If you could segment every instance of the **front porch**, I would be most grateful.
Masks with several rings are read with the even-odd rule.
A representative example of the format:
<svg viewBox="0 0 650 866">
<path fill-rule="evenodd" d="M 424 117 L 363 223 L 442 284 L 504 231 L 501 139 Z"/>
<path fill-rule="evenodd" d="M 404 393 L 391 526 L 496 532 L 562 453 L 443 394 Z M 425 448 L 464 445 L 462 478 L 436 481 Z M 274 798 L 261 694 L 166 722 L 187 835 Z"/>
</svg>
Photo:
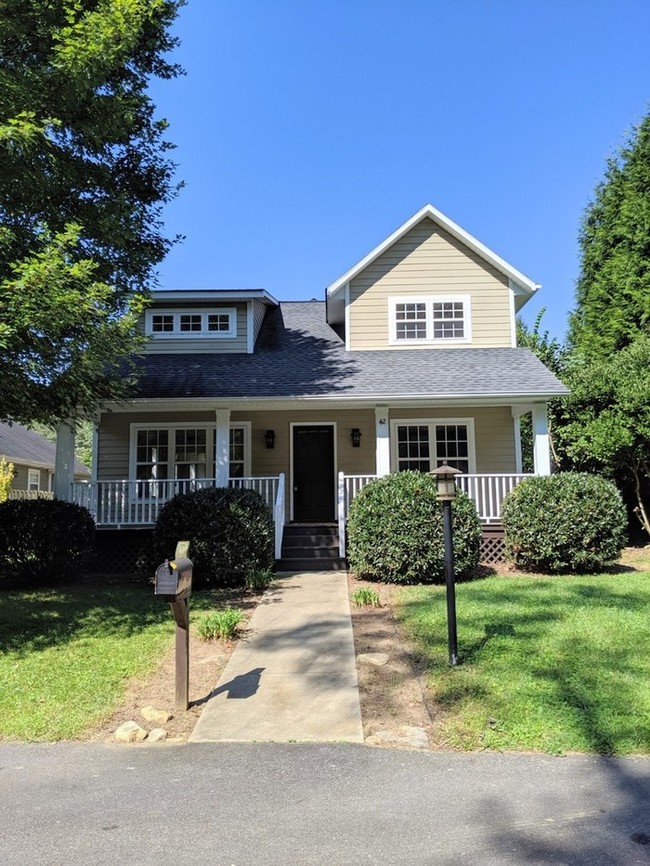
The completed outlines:
<svg viewBox="0 0 650 866">
<path fill-rule="evenodd" d="M 118 480 L 87 482 L 73 482 L 71 501 L 88 508 L 99 528 L 122 529 L 146 528 L 154 525 L 164 504 L 176 495 L 208 487 L 220 486 L 216 478 L 195 478 L 197 479 L 151 480 L 144 481 Z M 505 497 L 521 480 L 531 476 L 521 473 L 464 474 L 456 477 L 457 484 L 475 503 L 481 522 L 486 526 L 498 526 L 500 522 L 501 505 Z M 286 516 L 285 475 L 280 473 L 275 476 L 229 478 L 227 486 L 254 490 L 263 498 L 273 515 L 275 530 L 275 557 L 280 560 Z M 339 472 L 338 479 L 337 521 L 338 525 L 339 557 L 346 557 L 346 537 L 345 530 L 350 503 L 363 487 L 378 476 L 374 474 L 351 475 Z"/>
</svg>

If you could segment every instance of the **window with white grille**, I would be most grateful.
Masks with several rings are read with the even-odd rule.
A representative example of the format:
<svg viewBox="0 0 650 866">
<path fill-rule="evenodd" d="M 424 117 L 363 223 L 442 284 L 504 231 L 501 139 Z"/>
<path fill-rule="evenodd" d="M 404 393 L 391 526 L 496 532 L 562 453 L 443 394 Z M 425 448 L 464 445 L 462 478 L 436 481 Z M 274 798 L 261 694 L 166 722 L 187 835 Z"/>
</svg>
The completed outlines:
<svg viewBox="0 0 650 866">
<path fill-rule="evenodd" d="M 468 295 L 456 295 L 452 296 L 434 296 L 418 298 L 390 298 L 389 303 L 389 324 L 390 342 L 394 344 L 407 343 L 426 343 L 467 342 L 471 341 L 470 300 Z"/>
<path fill-rule="evenodd" d="M 391 420 L 391 446 L 393 471 L 408 470 L 426 472 L 444 464 L 451 466 L 466 474 L 475 472 L 475 461 L 473 419 L 427 419 L 408 421 Z"/>
<path fill-rule="evenodd" d="M 145 330 L 148 335 L 159 338 L 177 338 L 181 337 L 202 338 L 208 337 L 215 338 L 232 338 L 237 336 L 237 312 L 235 308 L 220 308 L 214 309 L 189 311 L 183 310 L 146 311 L 145 318 Z"/>
</svg>

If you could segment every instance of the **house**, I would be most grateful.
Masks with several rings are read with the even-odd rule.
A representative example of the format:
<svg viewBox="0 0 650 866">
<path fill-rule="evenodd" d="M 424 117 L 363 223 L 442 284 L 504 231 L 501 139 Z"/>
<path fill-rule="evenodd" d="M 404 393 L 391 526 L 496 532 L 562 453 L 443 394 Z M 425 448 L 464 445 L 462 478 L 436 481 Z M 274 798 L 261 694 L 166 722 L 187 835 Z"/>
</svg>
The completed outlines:
<svg viewBox="0 0 650 866">
<path fill-rule="evenodd" d="M 10 494 L 10 498 L 35 498 L 52 496 L 56 448 L 55 444 L 36 432 L 16 423 L 12 424 L 0 424 L 0 460 L 3 456 L 15 467 Z M 73 476 L 76 481 L 88 480 L 91 476 L 90 470 L 80 461 L 75 461 Z"/>
<path fill-rule="evenodd" d="M 277 556 L 298 544 L 293 527 L 316 523 L 324 529 L 307 531 L 316 545 L 336 544 L 341 557 L 345 551 L 345 518 L 351 498 L 372 478 L 403 469 L 428 471 L 445 462 L 462 471 L 458 484 L 473 497 L 485 526 L 498 524 L 502 498 L 523 477 L 519 428 L 520 415 L 533 412 L 535 473 L 550 473 L 546 402 L 568 391 L 530 351 L 516 346 L 515 315 L 540 287 L 432 206 L 428 204 L 328 287 L 324 301 L 279 302 L 264 290 L 159 290 L 142 321 L 150 340 L 136 397 L 127 404 L 106 406 L 98 416 L 93 484 L 73 484 L 73 498 L 90 506 L 100 527 L 126 528 L 152 526 L 162 504 L 177 492 L 207 485 L 242 485 L 259 490 L 275 513 Z M 63 466 L 72 449 L 70 432 L 63 428 L 59 443 Z M 61 495 L 70 495 L 70 472 L 60 478 Z"/>
</svg>

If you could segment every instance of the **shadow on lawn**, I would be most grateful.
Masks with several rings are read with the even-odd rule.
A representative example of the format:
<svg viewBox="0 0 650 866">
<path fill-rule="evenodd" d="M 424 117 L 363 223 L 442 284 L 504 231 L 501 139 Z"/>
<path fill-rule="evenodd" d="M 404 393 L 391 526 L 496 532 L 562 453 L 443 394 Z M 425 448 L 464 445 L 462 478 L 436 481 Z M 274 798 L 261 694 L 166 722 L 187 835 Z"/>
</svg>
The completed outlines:
<svg viewBox="0 0 650 866">
<path fill-rule="evenodd" d="M 150 627 L 168 622 L 173 633 L 173 621 L 168 604 L 155 596 L 151 585 L 113 581 L 92 585 L 81 582 L 52 589 L 0 592 L 0 653 L 12 652 L 21 655 L 65 644 L 75 639 L 112 636 L 127 637 Z M 240 601 L 241 591 L 226 590 L 200 592 L 192 595 L 190 609 L 196 611 L 210 609 L 220 602 L 231 603 L 235 600 Z M 246 600 L 238 606 L 246 607 Z"/>
<path fill-rule="evenodd" d="M 481 670 L 494 666 L 506 676 L 521 674 L 544 686 L 545 701 L 564 721 L 568 730 L 579 731 L 585 750 L 602 755 L 650 751 L 650 722 L 637 707 L 648 698 L 637 690 L 646 675 L 647 635 L 639 624 L 638 614 L 648 609 L 648 592 L 641 587 L 634 593 L 621 584 L 621 590 L 598 583 L 598 577 L 585 581 L 564 582 L 562 577 L 526 581 L 505 581 L 498 587 L 473 585 L 464 598 L 460 592 L 457 603 L 460 665 L 457 677 L 446 665 L 446 620 L 441 619 L 445 593 L 403 602 L 408 617 L 416 625 L 419 639 L 435 661 L 428 663 L 428 674 L 444 677 L 438 690 L 438 701 L 455 712 L 468 697 L 480 697 L 485 693 Z M 598 626 L 592 634 L 585 619 L 575 632 L 571 613 L 583 609 L 594 609 Z M 637 612 L 636 620 L 624 629 L 625 614 Z M 433 603 L 439 608 L 434 618 L 428 616 Z M 603 623 L 612 622 L 611 633 L 604 631 Z"/>
</svg>

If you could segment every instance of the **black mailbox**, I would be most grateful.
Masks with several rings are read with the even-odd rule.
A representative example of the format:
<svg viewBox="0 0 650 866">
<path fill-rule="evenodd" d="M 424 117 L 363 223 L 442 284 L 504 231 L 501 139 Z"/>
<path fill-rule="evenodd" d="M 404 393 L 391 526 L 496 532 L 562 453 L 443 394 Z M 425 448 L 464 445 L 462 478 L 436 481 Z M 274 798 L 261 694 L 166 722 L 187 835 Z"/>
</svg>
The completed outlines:
<svg viewBox="0 0 650 866">
<path fill-rule="evenodd" d="M 155 578 L 155 594 L 169 601 L 177 601 L 188 597 L 191 593 L 193 563 L 188 557 L 178 557 L 170 561 L 166 561 L 156 569 Z"/>
</svg>

